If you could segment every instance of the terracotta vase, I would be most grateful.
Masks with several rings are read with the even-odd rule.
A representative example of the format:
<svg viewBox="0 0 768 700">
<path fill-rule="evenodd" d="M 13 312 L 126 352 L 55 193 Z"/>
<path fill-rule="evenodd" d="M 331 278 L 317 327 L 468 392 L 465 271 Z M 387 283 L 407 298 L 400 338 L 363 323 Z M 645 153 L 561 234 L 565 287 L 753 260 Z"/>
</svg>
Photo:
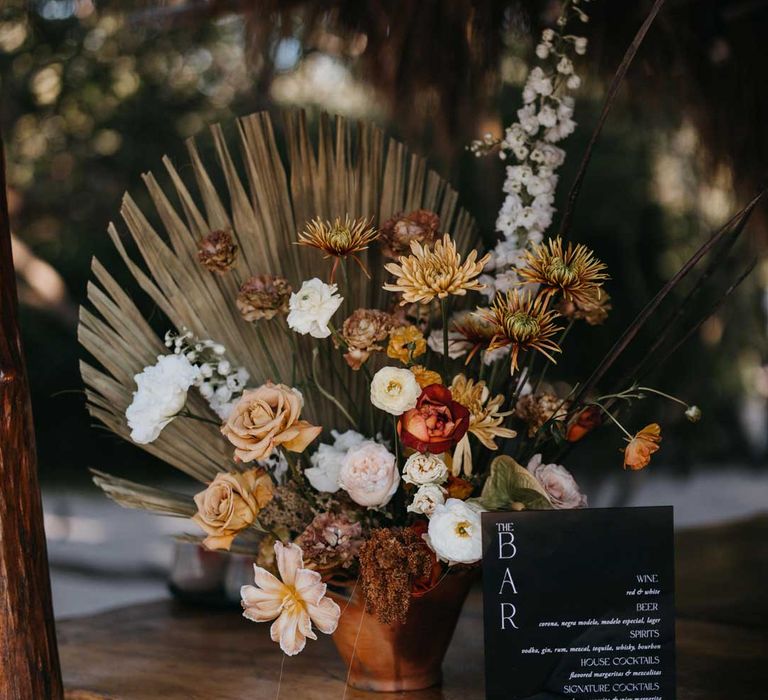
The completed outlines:
<svg viewBox="0 0 768 700">
<path fill-rule="evenodd" d="M 365 612 L 363 597 L 358 586 L 350 600 L 349 591 L 329 590 L 329 595 L 340 605 L 342 612 L 333 640 L 349 672 L 347 681 L 350 686 L 363 690 L 389 692 L 418 690 L 439 684 L 442 676 L 441 667 L 463 605 L 476 574 L 473 569 L 445 576 L 437 586 L 421 597 L 412 598 L 405 624 L 383 624 L 373 615 Z"/>
</svg>

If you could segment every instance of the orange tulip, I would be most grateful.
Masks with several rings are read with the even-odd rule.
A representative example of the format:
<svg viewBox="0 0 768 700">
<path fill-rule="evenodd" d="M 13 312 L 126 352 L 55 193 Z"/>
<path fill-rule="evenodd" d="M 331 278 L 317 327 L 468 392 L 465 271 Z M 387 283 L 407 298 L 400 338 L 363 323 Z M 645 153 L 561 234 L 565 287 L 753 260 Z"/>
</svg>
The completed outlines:
<svg viewBox="0 0 768 700">
<path fill-rule="evenodd" d="M 642 469 L 648 465 L 652 454 L 658 450 L 661 439 L 661 428 L 657 423 L 653 423 L 646 426 L 635 435 L 628 443 L 625 449 L 624 465 L 624 469 L 638 470 Z"/>
</svg>

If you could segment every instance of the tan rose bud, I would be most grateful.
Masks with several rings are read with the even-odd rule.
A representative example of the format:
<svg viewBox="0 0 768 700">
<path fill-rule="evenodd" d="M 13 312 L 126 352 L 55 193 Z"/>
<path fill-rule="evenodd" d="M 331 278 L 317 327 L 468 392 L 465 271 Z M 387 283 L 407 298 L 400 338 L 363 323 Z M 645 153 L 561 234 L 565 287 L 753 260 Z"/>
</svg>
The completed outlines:
<svg viewBox="0 0 768 700">
<path fill-rule="evenodd" d="M 286 314 L 292 290 L 290 283 L 284 277 L 276 277 L 269 275 L 251 276 L 241 285 L 237 298 L 236 304 L 244 320 L 251 322 L 263 319 L 270 319 L 279 314 Z"/>
<path fill-rule="evenodd" d="M 203 543 L 207 549 L 230 549 L 232 541 L 237 534 L 254 523 L 260 511 L 272 499 L 272 482 L 268 474 L 262 469 L 253 469 L 240 473 L 219 473 L 207 488 L 193 497 L 198 510 L 192 519 L 208 534 Z"/>
<path fill-rule="evenodd" d="M 410 245 L 413 240 L 425 244 L 432 244 L 437 240 L 440 223 L 439 216 L 430 211 L 421 209 L 407 214 L 399 214 L 385 222 L 381 227 L 380 236 L 382 243 L 382 251 L 386 256 L 394 258 L 411 253 Z"/>
<path fill-rule="evenodd" d="M 351 369 L 358 370 L 367 359 L 373 351 L 378 351 L 384 349 L 378 344 L 386 338 L 394 324 L 392 316 L 384 312 L 373 309 L 357 309 L 344 321 L 341 334 L 344 341 L 347 345 L 347 351 L 344 356 Z"/>
<path fill-rule="evenodd" d="M 211 232 L 200 241 L 198 247 L 198 261 L 211 272 L 224 273 L 231 269 L 235 260 L 238 248 L 229 232 L 224 230 L 216 230 Z"/>
</svg>

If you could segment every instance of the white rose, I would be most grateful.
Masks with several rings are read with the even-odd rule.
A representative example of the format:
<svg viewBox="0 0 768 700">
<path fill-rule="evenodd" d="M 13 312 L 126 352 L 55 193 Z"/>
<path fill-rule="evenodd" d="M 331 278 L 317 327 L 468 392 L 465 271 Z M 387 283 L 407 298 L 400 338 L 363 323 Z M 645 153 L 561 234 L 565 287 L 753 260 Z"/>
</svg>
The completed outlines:
<svg viewBox="0 0 768 700">
<path fill-rule="evenodd" d="M 343 433 L 333 430 L 334 444 L 320 444 L 318 448 L 310 458 L 312 466 L 303 472 L 314 489 L 321 492 L 334 493 L 339 490 L 339 475 L 344 457 L 349 449 L 360 444 L 365 440 L 364 436 L 352 429 Z"/>
<path fill-rule="evenodd" d="M 134 376 L 137 387 L 132 400 L 125 413 L 128 425 L 131 429 L 131 439 L 138 444 L 147 444 L 157 439 L 163 429 L 182 409 L 186 403 L 188 390 L 200 377 L 199 369 L 190 363 L 184 355 L 173 355 L 158 356 L 158 362 L 154 365 L 145 367 L 142 372 Z"/>
<path fill-rule="evenodd" d="M 458 499 L 450 498 L 444 504 L 436 506 L 430 519 L 426 541 L 439 559 L 447 561 L 449 565 L 460 563 L 470 564 L 479 561 L 482 555 L 481 521 L 480 510 Z"/>
<path fill-rule="evenodd" d="M 414 496 L 412 503 L 408 506 L 407 511 L 425 515 L 429 517 L 433 514 L 436 507 L 445 503 L 445 497 L 446 491 L 437 484 L 425 484 L 420 487 Z"/>
<path fill-rule="evenodd" d="M 400 477 L 395 458 L 384 446 L 373 441 L 367 440 L 349 450 L 344 458 L 339 475 L 339 484 L 357 504 L 369 507 L 381 507 L 388 503 L 398 488 Z"/>
<path fill-rule="evenodd" d="M 403 480 L 408 483 L 419 485 L 430 484 L 434 483 L 438 484 L 444 482 L 448 476 L 448 468 L 446 464 L 442 459 L 435 455 L 418 453 L 414 453 L 407 460 L 403 469 Z"/>
<path fill-rule="evenodd" d="M 408 369 L 389 367 L 384 367 L 375 374 L 371 383 L 370 396 L 372 404 L 382 410 L 397 416 L 415 407 L 422 390 L 413 373 Z"/>
<path fill-rule="evenodd" d="M 570 472 L 562 466 L 557 464 L 542 464 L 542 454 L 535 454 L 529 462 L 527 468 L 533 475 L 545 490 L 554 508 L 559 509 L 570 509 L 587 507 L 587 498 L 582 492 Z"/>
<path fill-rule="evenodd" d="M 301 334 L 309 334 L 315 338 L 327 338 L 331 333 L 329 326 L 330 319 L 343 301 L 343 297 L 338 295 L 336 285 L 327 285 L 317 278 L 313 278 L 304 282 L 300 290 L 292 294 L 289 301 L 289 313 L 287 317 L 288 324 L 291 329 Z"/>
</svg>

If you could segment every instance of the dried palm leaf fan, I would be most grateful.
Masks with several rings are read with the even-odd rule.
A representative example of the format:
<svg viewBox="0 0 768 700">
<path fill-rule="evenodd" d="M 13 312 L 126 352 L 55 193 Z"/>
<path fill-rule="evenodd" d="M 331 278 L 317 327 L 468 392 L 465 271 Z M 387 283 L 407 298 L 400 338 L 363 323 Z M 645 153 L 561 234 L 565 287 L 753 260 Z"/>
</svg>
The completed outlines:
<svg viewBox="0 0 768 700">
<path fill-rule="evenodd" d="M 290 111 L 284 114 L 283 135 L 285 147 L 282 151 L 269 114 L 259 113 L 238 119 L 235 137 L 228 139 L 220 124 L 211 128 L 217 163 L 205 164 L 193 139 L 186 142 L 195 183 L 186 183 L 168 156 L 162 159 L 171 183 L 163 187 L 152 172 L 143 177 L 156 212 L 144 213 L 129 194 L 125 194 L 120 214 L 137 251 L 129 251 L 114 222 L 107 231 L 137 284 L 167 319 L 167 328 L 190 330 L 195 336 L 223 344 L 232 363 L 246 367 L 255 386 L 269 379 L 298 385 L 318 379 L 331 396 L 349 395 L 354 405 L 370 409 L 363 378 L 344 364 L 340 353 L 314 359 L 308 339 L 285 333 L 278 320 L 246 323 L 235 305 L 239 285 L 253 274 L 284 275 L 297 288 L 305 278 L 326 277 L 330 269 L 320 269 L 318 252 L 296 245 L 298 231 L 313 218 L 366 217 L 376 226 L 398 212 L 424 208 L 438 213 L 443 228 L 465 253 L 473 244 L 477 233 L 473 219 L 457 205 L 457 193 L 421 159 L 373 125 L 320 115 L 314 144 L 304 112 Z M 82 307 L 78 339 L 100 366 L 81 362 L 89 413 L 122 438 L 130 438 L 124 414 L 136 387 L 133 377 L 168 349 L 132 299 L 132 290 L 123 289 L 97 259 L 93 259 L 94 280 L 87 285 L 90 308 Z M 200 482 L 209 482 L 220 471 L 237 467 L 222 461 L 232 451 L 216 425 L 180 417 L 167 426 L 156 441 L 141 447 Z M 193 500 L 98 473 L 95 481 L 120 504 L 167 514 L 188 516 L 194 513 Z M 373 277 L 372 283 L 357 264 L 345 266 L 343 318 L 360 306 L 385 308 L 383 269 L 377 249 L 362 251 L 360 260 Z M 210 272 L 197 259 L 199 241 L 213 230 L 229 230 L 240 250 L 231 272 L 221 275 Z M 321 391 L 305 391 L 305 417 L 319 425 L 347 428 L 350 420 Z M 216 417 L 196 390 L 190 392 L 188 405 L 193 415 Z M 213 183 L 221 175 L 226 186 L 219 192 Z M 163 231 L 149 221 L 157 216 Z"/>
</svg>

